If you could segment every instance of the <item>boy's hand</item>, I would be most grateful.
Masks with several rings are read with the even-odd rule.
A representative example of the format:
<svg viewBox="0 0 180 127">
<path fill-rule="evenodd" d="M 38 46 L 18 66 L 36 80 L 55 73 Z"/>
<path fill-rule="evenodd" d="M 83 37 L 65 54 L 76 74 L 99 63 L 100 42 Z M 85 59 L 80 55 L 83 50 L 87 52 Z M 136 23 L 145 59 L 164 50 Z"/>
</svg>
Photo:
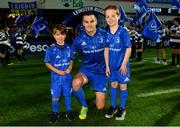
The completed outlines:
<svg viewBox="0 0 180 127">
<path fill-rule="evenodd" d="M 68 69 L 64 72 L 67 74 L 69 74 L 71 71 L 71 69 Z"/>
<path fill-rule="evenodd" d="M 120 71 L 122 75 L 125 75 L 127 73 L 127 69 L 125 64 L 124 66 L 123 63 L 120 68 Z"/>
<path fill-rule="evenodd" d="M 59 69 L 58 74 L 61 75 L 66 75 L 66 72 L 64 71 L 60 71 Z"/>
<path fill-rule="evenodd" d="M 106 67 L 106 76 L 109 77 L 110 75 L 110 71 L 109 67 Z"/>
</svg>

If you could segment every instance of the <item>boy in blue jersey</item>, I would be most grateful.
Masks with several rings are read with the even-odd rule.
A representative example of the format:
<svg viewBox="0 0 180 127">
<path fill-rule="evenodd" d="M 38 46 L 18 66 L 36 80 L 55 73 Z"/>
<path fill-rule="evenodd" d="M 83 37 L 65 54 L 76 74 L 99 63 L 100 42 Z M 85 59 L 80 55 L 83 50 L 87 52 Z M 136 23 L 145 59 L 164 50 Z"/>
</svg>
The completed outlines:
<svg viewBox="0 0 180 127">
<path fill-rule="evenodd" d="M 44 57 L 45 64 L 51 71 L 51 85 L 52 105 L 52 113 L 50 121 L 52 124 L 56 123 L 57 119 L 59 116 L 59 100 L 62 95 L 64 96 L 66 108 L 66 115 L 65 113 L 66 118 L 70 121 L 73 120 L 74 116 L 71 110 L 71 102 L 72 82 L 72 76 L 70 73 L 72 69 L 73 63 L 73 53 L 70 47 L 65 43 L 65 39 L 67 34 L 67 30 L 65 26 L 61 25 L 54 25 L 53 29 L 52 30 L 53 37 L 55 38 L 56 42 L 56 44 L 49 47 L 46 52 L 45 55 L 45 59 Z"/>
<path fill-rule="evenodd" d="M 105 11 L 105 18 L 109 28 L 106 35 L 106 47 L 104 53 L 106 65 L 106 74 L 109 78 L 109 80 L 111 83 L 110 96 L 111 102 L 111 106 L 107 113 L 105 115 L 106 118 L 112 118 L 115 114 L 115 119 L 118 120 L 124 120 L 126 112 L 125 110 L 125 106 L 128 93 L 127 88 L 127 84 L 129 83 L 130 79 L 130 75 L 129 58 L 131 54 L 131 44 L 129 35 L 126 29 L 121 26 L 119 26 L 118 21 L 120 17 L 119 9 L 114 5 L 110 5 L 105 8 L 104 13 Z M 118 90 L 118 85 L 120 88 L 120 105 L 116 107 L 116 103 Z"/>
<path fill-rule="evenodd" d="M 105 104 L 105 100 L 107 83 L 107 78 L 105 72 L 104 50 L 104 31 L 98 28 L 96 28 L 97 22 L 97 20 L 94 14 L 90 12 L 88 12 L 83 15 L 82 22 L 85 29 L 79 33 L 77 37 L 75 39 L 72 46 L 74 51 L 74 52 L 78 52 L 82 54 L 82 64 L 78 73 L 73 80 L 72 86 L 73 86 L 74 93 L 82 106 L 79 116 L 80 119 L 82 120 L 86 119 L 88 110 L 87 104 L 86 102 L 84 93 L 82 87 L 85 84 L 89 81 L 92 83 L 94 91 L 95 91 L 96 99 L 96 108 L 100 110 L 104 108 Z"/>
</svg>

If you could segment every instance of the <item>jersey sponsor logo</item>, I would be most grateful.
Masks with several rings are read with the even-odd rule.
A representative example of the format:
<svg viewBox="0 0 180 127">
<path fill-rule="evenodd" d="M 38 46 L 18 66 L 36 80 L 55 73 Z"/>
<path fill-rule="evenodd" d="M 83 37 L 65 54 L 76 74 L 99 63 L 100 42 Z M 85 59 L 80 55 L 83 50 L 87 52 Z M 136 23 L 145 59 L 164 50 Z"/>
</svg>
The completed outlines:
<svg viewBox="0 0 180 127">
<path fill-rule="evenodd" d="M 83 41 L 81 44 L 81 46 L 83 46 L 87 45 L 87 43 Z"/>
<path fill-rule="evenodd" d="M 86 54 L 91 53 L 96 53 L 104 51 L 104 48 L 100 48 L 102 49 L 90 50 L 83 50 L 83 53 L 88 53 Z"/>
<path fill-rule="evenodd" d="M 66 66 L 67 66 L 71 63 L 68 62 L 66 63 L 64 63 L 54 64 L 55 67 Z"/>
<path fill-rule="evenodd" d="M 128 82 L 129 80 L 129 78 L 127 76 L 124 81 L 124 82 Z"/>
<path fill-rule="evenodd" d="M 109 50 L 117 52 L 120 52 L 121 50 L 121 48 L 117 49 L 118 48 L 109 48 Z"/>
</svg>

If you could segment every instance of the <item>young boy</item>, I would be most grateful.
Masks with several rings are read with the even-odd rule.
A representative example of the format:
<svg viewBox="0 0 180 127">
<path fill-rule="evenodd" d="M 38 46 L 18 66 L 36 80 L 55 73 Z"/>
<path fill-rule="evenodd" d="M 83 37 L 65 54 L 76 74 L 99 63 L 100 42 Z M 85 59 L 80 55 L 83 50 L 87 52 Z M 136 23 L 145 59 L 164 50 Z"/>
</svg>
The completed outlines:
<svg viewBox="0 0 180 127">
<path fill-rule="evenodd" d="M 70 73 L 72 69 L 73 63 L 73 53 L 70 48 L 65 42 L 65 39 L 67 34 L 67 30 L 65 26 L 61 25 L 55 25 L 52 30 L 53 37 L 55 38 L 56 42 L 56 44 L 49 47 L 46 52 L 44 62 L 45 60 L 45 64 L 51 71 L 51 85 L 52 105 L 52 113 L 50 121 L 52 124 L 56 123 L 57 119 L 59 116 L 59 109 L 58 111 L 59 104 L 59 100 L 62 94 L 64 96 L 66 108 L 66 115 L 65 113 L 66 118 L 70 121 L 74 118 L 73 114 L 71 110 L 71 102 L 72 82 L 72 76 Z"/>
<path fill-rule="evenodd" d="M 180 53 L 179 48 L 180 50 L 180 18 L 178 17 L 177 17 L 173 19 L 173 24 L 174 24 L 170 29 L 170 43 L 172 58 L 172 65 L 174 65 L 172 66 L 177 65 L 175 66 L 179 68 L 180 67 L 179 65 Z M 175 65 L 175 60 L 176 60 L 176 64 Z"/>
<path fill-rule="evenodd" d="M 159 35 L 159 39 L 158 39 L 156 47 L 157 47 L 157 59 L 155 63 L 160 64 L 161 63 L 160 58 L 162 54 L 162 63 L 163 65 L 167 65 L 166 58 L 166 52 L 165 45 L 166 33 L 166 29 L 168 28 L 165 28 L 165 24 L 163 29 L 158 31 Z"/>
<path fill-rule="evenodd" d="M 106 74 L 109 78 L 109 80 L 111 83 L 110 97 L 111 101 L 111 106 L 107 113 L 105 115 L 106 118 L 112 118 L 115 114 L 115 119 L 118 120 L 124 120 L 126 112 L 125 110 L 125 106 L 128 93 L 127 88 L 127 84 L 129 83 L 130 79 L 130 75 L 129 58 L 131 54 L 131 44 L 129 35 L 126 29 L 121 26 L 119 26 L 118 21 L 120 17 L 119 10 L 116 6 L 112 5 L 110 5 L 105 8 L 105 18 L 107 23 L 109 27 L 109 29 L 106 36 L 107 41 L 105 51 L 104 51 L 106 67 Z M 117 95 L 118 89 L 118 85 L 120 88 L 120 105 L 116 106 Z"/>
</svg>

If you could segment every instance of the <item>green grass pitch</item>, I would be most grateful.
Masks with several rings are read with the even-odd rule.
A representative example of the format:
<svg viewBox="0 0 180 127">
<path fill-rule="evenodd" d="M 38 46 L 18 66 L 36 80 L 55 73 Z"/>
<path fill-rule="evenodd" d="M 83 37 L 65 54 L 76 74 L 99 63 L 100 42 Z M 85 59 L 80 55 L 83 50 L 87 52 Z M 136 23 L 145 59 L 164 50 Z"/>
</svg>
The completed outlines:
<svg viewBox="0 0 180 127">
<path fill-rule="evenodd" d="M 131 81 L 128 87 L 129 92 L 126 109 L 127 111 L 126 117 L 124 121 L 116 121 L 114 118 L 110 119 L 106 119 L 104 116 L 105 112 L 97 111 L 95 105 L 95 96 L 92 87 L 84 89 L 89 109 L 88 115 L 87 119 L 82 121 L 78 119 L 78 113 L 80 109 L 80 105 L 74 96 L 72 98 L 72 108 L 75 113 L 76 117 L 74 121 L 68 122 L 65 117 L 65 106 L 63 98 L 60 102 L 60 110 L 61 114 L 56 125 L 63 126 L 124 126 L 157 126 L 161 125 L 166 126 L 180 126 L 180 69 L 175 67 L 160 65 L 162 64 L 155 64 L 154 59 L 156 55 L 155 49 L 146 49 L 143 55 L 143 59 L 144 59 L 142 63 L 131 62 Z M 20 125 L 27 126 L 39 126 L 50 125 L 48 121 L 49 119 L 49 115 L 51 112 L 51 101 L 49 88 L 50 84 L 49 71 L 44 65 L 42 55 L 37 55 L 35 56 L 27 56 L 26 59 L 28 60 L 21 64 L 17 64 L 14 59 L 14 65 L 4 68 L 0 66 L 0 125 L 9 126 L 16 126 Z M 78 68 L 78 64 L 76 61 L 73 70 L 73 75 L 77 74 Z M 109 97 L 109 90 L 107 94 L 106 108 L 109 108 L 110 104 Z M 169 63 L 170 56 L 169 49 L 167 49 L 168 54 L 167 57 Z M 148 95 L 146 96 L 140 96 L 142 95 Z M 161 91 L 166 91 L 164 93 Z M 154 94 L 147 94 L 152 93 Z"/>
</svg>

